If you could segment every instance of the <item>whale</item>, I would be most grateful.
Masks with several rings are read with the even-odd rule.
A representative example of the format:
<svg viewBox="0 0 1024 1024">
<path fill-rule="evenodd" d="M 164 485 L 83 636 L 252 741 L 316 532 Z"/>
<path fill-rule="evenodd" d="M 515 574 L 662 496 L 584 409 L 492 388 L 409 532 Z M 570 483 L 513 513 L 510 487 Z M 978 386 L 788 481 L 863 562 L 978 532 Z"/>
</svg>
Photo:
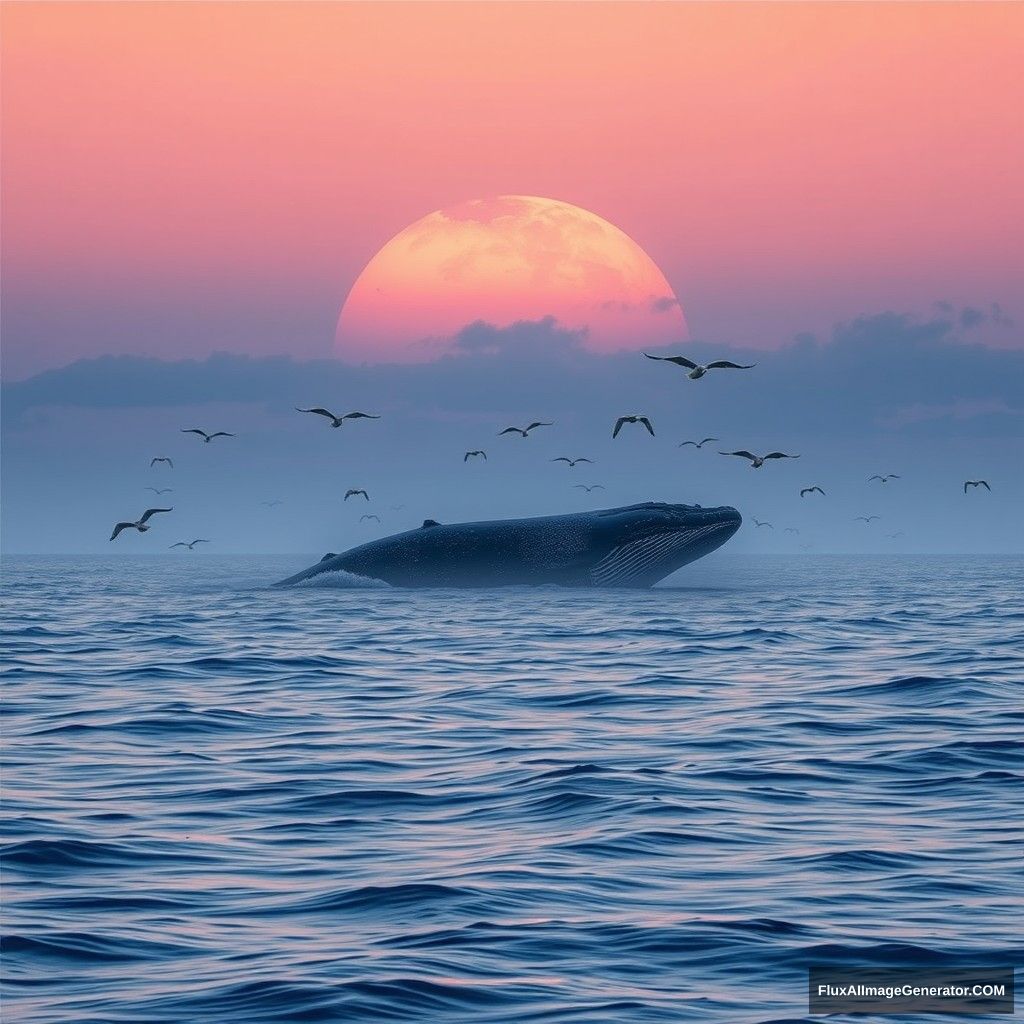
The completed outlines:
<svg viewBox="0 0 1024 1024">
<path fill-rule="evenodd" d="M 621 507 L 549 516 L 450 524 L 426 520 L 421 527 L 366 543 L 342 553 L 327 553 L 318 563 L 279 582 L 278 586 L 293 586 L 330 573 L 343 573 L 400 587 L 492 587 L 534 585 L 556 585 L 573 587 L 648 588 L 683 566 L 722 546 L 739 529 L 742 519 L 736 508 L 648 502 Z"/>
</svg>

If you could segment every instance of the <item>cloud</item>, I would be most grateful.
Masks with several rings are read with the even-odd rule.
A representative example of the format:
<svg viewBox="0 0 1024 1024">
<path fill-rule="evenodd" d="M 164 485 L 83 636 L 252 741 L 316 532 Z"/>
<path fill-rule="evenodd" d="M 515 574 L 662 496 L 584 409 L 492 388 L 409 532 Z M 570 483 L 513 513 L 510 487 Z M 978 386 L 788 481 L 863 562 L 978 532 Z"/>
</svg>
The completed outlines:
<svg viewBox="0 0 1024 1024">
<path fill-rule="evenodd" d="M 641 410 L 675 418 L 684 399 L 688 417 L 726 424 L 745 435 L 807 432 L 828 436 L 892 430 L 923 418 L 912 410 L 982 408 L 997 419 L 1002 410 L 1007 432 L 1021 430 L 1018 410 L 1024 406 L 1024 352 L 989 348 L 964 341 L 963 310 L 925 319 L 890 312 L 863 316 L 835 327 L 827 343 L 803 334 L 782 351 L 754 353 L 691 342 L 686 350 L 697 359 L 728 356 L 759 364 L 755 372 L 713 375 L 692 385 L 671 367 L 653 365 L 635 353 L 600 355 L 582 349 L 583 332 L 564 329 L 551 317 L 499 327 L 478 320 L 456 334 L 449 354 L 434 362 L 417 365 L 353 366 L 330 360 L 300 361 L 285 357 L 251 357 L 219 353 L 204 360 L 165 361 L 153 358 L 122 356 L 86 360 L 21 381 L 3 384 L 4 416 L 8 429 L 16 429 L 30 412 L 48 407 L 139 408 L 198 406 L 218 402 L 247 403 L 279 410 L 312 403 L 386 406 L 414 419 L 419 415 L 553 415 L 560 410 L 577 420 L 614 418 L 619 412 Z M 970 416 L 948 414 L 970 431 Z"/>
<path fill-rule="evenodd" d="M 548 316 L 536 321 L 518 321 L 506 327 L 499 327 L 481 320 L 476 321 L 461 329 L 454 337 L 451 346 L 453 352 L 495 356 L 499 355 L 516 359 L 550 358 L 556 352 L 568 353 L 580 350 L 587 335 L 587 328 L 571 329 L 560 327 L 554 316 Z"/>
<path fill-rule="evenodd" d="M 601 355 L 583 349 L 581 336 L 549 318 L 507 326 L 470 323 L 453 338 L 452 351 L 432 363 L 359 367 L 334 361 L 229 355 L 174 361 L 122 356 L 87 360 L 3 386 L 4 541 L 9 550 L 107 550 L 111 522 L 141 509 L 153 454 L 173 456 L 177 530 L 217 538 L 218 551 L 337 551 L 366 539 L 366 529 L 339 504 L 345 486 L 366 487 L 384 509 L 382 530 L 406 529 L 425 518 L 453 521 L 566 511 L 583 501 L 573 482 L 602 482 L 601 501 L 613 504 L 655 499 L 734 504 L 744 512 L 797 527 L 822 550 L 871 550 L 872 539 L 853 531 L 853 516 L 878 512 L 925 550 L 1019 550 L 1016 520 L 1024 489 L 1012 467 L 1024 454 L 1024 352 L 975 345 L 957 309 L 921 319 L 894 313 L 866 315 L 836 326 L 826 340 L 802 334 L 783 350 L 756 353 L 694 342 L 684 350 L 699 362 L 720 356 L 759 364 L 752 371 L 714 371 L 694 382 L 675 366 L 646 360 L 637 352 Z M 711 435 L 725 447 L 791 451 L 802 459 L 755 472 L 714 452 L 677 448 L 679 440 Z M 316 405 L 382 414 L 335 430 L 292 407 Z M 615 417 L 629 412 L 650 415 L 657 434 L 610 436 Z M 203 446 L 177 431 L 192 424 L 234 431 L 230 444 Z M 998 498 L 964 507 L 962 479 L 991 478 Z M 503 426 L 535 419 L 555 422 L 528 440 L 496 436 Z M 829 504 L 815 511 L 797 499 L 798 487 L 814 482 L 828 490 Z M 883 494 L 863 489 L 871 473 L 901 472 L 901 487 Z M 571 473 L 550 461 L 560 455 L 587 455 L 594 463 Z M 466 467 L 461 457 L 468 447 L 488 450 L 488 463 Z M 161 550 L 134 537 L 123 550 Z M 272 517 L 260 502 L 282 498 Z M 67 495 L 74 495 L 75 515 L 66 515 Z M 755 543 L 740 536 L 732 547 Z"/>
</svg>

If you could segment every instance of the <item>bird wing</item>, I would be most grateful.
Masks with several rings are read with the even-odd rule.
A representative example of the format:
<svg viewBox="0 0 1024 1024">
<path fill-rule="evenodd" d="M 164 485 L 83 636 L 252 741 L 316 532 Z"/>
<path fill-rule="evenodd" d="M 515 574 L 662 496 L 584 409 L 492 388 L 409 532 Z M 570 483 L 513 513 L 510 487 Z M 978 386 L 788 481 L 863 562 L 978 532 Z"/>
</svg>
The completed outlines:
<svg viewBox="0 0 1024 1024">
<path fill-rule="evenodd" d="M 193 544 L 203 543 L 207 543 L 211 542 L 207 539 L 205 539 L 199 538 L 201 539 L 196 539 L 191 542 Z"/>
<path fill-rule="evenodd" d="M 177 547 L 182 546 L 188 547 L 189 545 L 185 542 L 177 542 L 169 546 L 169 550 Z"/>
<path fill-rule="evenodd" d="M 168 512 L 174 510 L 171 508 L 152 508 L 146 510 L 139 520 L 140 523 L 146 523 L 151 516 L 157 513 Z"/>
<path fill-rule="evenodd" d="M 521 428 L 517 428 L 513 426 L 509 426 L 500 432 L 497 436 L 499 436 L 513 432 L 523 434 L 524 432 Z"/>
<path fill-rule="evenodd" d="M 728 452 L 719 452 L 723 455 L 729 455 L 743 457 L 752 461 L 757 457 L 748 451 L 744 450 L 738 450 L 740 451 Z"/>
<path fill-rule="evenodd" d="M 987 482 L 983 480 L 982 480 L 978 482 L 980 485 L 985 486 L 986 490 L 990 491 L 991 493 L 991 488 Z"/>
<path fill-rule="evenodd" d="M 467 462 L 472 453 L 467 451 L 464 455 L 464 462 Z"/>
<path fill-rule="evenodd" d="M 870 483 L 873 480 L 882 480 L 882 477 L 879 475 L 874 475 L 868 478 Z"/>
<path fill-rule="evenodd" d="M 690 440 L 682 442 L 677 446 L 682 447 L 690 445 L 696 447 L 701 447 L 697 442 Z"/>
<path fill-rule="evenodd" d="M 219 436 L 233 437 L 236 436 L 232 433 L 222 431 L 218 431 L 213 433 L 209 435 L 210 440 Z"/>
<path fill-rule="evenodd" d="M 201 436 L 205 438 L 209 436 L 204 430 L 197 428 L 187 428 L 189 429 L 182 428 L 180 432 L 193 433 Z"/>
<path fill-rule="evenodd" d="M 963 490 L 966 495 L 969 486 L 976 486 L 975 482 L 971 481 L 965 481 L 963 486 Z"/>
<path fill-rule="evenodd" d="M 135 527 L 135 524 L 130 522 L 120 522 L 115 525 L 109 541 L 113 541 L 123 530 Z"/>
<path fill-rule="evenodd" d="M 343 415 L 342 419 L 357 418 L 382 418 L 378 415 L 367 414 L 362 412 L 354 411 Z"/>
<path fill-rule="evenodd" d="M 720 368 L 729 368 L 746 369 L 753 368 L 757 364 L 742 365 L 726 360 L 719 360 L 707 364 L 707 369 Z"/>
<path fill-rule="evenodd" d="M 585 457 L 581 457 L 574 460 L 573 464 L 586 462 L 585 463 L 593 464 L 593 460 Z"/>
<path fill-rule="evenodd" d="M 784 453 L 778 452 L 772 452 L 764 456 L 764 459 L 796 458 L 801 457 L 798 455 L 789 455 Z"/>
<path fill-rule="evenodd" d="M 709 442 L 718 440 L 717 438 L 711 437 L 703 438 L 698 447 L 701 446 Z"/>
<path fill-rule="evenodd" d="M 328 410 L 322 407 L 305 408 L 295 407 L 297 412 L 310 413 L 320 415 L 329 418 L 333 421 L 337 418 L 335 415 Z"/>
<path fill-rule="evenodd" d="M 697 364 L 683 356 L 659 357 L 644 353 L 647 358 L 660 361 L 667 361 L 689 369 L 695 369 Z"/>
<path fill-rule="evenodd" d="M 548 422 L 535 421 L 530 424 L 524 429 L 528 432 L 535 428 L 543 426 L 553 425 L 552 423 Z"/>
<path fill-rule="evenodd" d="M 595 489 L 605 489 L 604 485 L 592 485 L 590 489 L 592 490 Z"/>
<path fill-rule="evenodd" d="M 558 457 L 549 461 L 556 462 L 564 462 L 572 464 L 572 460 L 566 457 Z"/>
<path fill-rule="evenodd" d="M 619 417 L 616 421 L 613 431 L 612 435 L 613 439 L 617 436 L 620 431 L 623 424 L 627 422 L 627 417 Z"/>
<path fill-rule="evenodd" d="M 638 422 L 644 425 L 648 431 L 652 436 L 656 436 L 654 430 L 650 420 L 646 416 L 638 417 Z"/>
</svg>

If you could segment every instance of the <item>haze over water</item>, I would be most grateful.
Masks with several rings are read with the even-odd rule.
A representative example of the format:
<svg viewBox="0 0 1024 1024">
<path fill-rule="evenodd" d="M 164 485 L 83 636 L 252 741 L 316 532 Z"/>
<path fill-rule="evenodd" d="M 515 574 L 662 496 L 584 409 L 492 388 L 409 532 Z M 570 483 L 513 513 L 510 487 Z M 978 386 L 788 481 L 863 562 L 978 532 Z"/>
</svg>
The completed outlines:
<svg viewBox="0 0 1024 1024">
<path fill-rule="evenodd" d="M 645 592 L 540 590 L 413 592 L 383 588 L 270 590 L 266 584 L 312 562 L 312 557 L 15 557 L 5 560 L 5 1020 L 42 1022 L 486 1021 L 757 1022 L 804 1018 L 808 964 L 946 965 L 1022 963 L 1017 901 L 1024 806 L 1021 697 L 1024 560 L 1019 557 L 762 557 L 719 553 L 680 572 L 668 587 Z"/>
</svg>

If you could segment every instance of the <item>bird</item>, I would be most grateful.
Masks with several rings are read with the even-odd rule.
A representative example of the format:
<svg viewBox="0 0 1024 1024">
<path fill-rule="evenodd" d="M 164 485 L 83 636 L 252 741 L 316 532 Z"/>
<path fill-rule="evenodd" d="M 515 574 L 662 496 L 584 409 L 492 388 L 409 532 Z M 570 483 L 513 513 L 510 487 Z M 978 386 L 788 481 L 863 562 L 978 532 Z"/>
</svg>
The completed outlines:
<svg viewBox="0 0 1024 1024">
<path fill-rule="evenodd" d="M 774 525 L 766 521 L 760 521 L 755 518 L 753 520 L 756 528 L 765 527 L 774 529 Z"/>
<path fill-rule="evenodd" d="M 498 436 L 511 433 L 518 433 L 524 438 L 528 437 L 529 432 L 538 427 L 554 425 L 550 422 L 534 421 L 525 428 L 521 428 L 513 426 L 509 426 L 499 432 Z"/>
<path fill-rule="evenodd" d="M 373 520 L 379 523 L 381 522 L 380 517 L 374 514 L 365 514 L 361 516 L 359 521 L 361 522 L 365 520 Z"/>
<path fill-rule="evenodd" d="M 705 443 L 720 440 L 717 438 L 711 437 L 707 437 L 698 442 L 691 440 L 684 441 L 679 444 L 678 447 L 693 446 L 698 449 L 702 448 Z"/>
<path fill-rule="evenodd" d="M 148 521 L 154 514 L 172 511 L 173 507 L 169 508 L 152 508 L 145 511 L 138 521 L 132 522 L 120 522 L 116 524 L 109 539 L 112 541 L 124 530 L 129 529 L 135 529 L 141 533 L 148 531 L 151 527 L 148 525 Z"/>
<path fill-rule="evenodd" d="M 178 547 L 187 547 L 190 551 L 193 550 L 195 545 L 201 543 L 209 543 L 210 541 L 206 539 L 196 539 L 191 542 L 177 542 L 169 546 L 172 549 Z"/>
<path fill-rule="evenodd" d="M 373 419 L 382 418 L 378 415 L 372 415 L 357 411 L 350 412 L 339 416 L 322 407 L 303 408 L 295 407 L 296 411 L 324 416 L 332 421 L 331 426 L 334 428 L 340 428 L 346 419 L 368 418 Z"/>
<path fill-rule="evenodd" d="M 656 436 L 649 418 L 645 416 L 635 415 L 629 415 L 627 416 L 620 416 L 615 423 L 612 435 L 613 439 L 617 436 L 623 425 L 627 423 L 632 424 L 642 424 L 652 436 Z"/>
<path fill-rule="evenodd" d="M 369 496 L 366 490 L 359 488 L 361 489 L 348 489 L 346 492 L 343 500 L 346 501 L 352 496 L 361 495 L 368 501 L 370 500 Z"/>
<path fill-rule="evenodd" d="M 278 500 L 264 501 L 260 502 L 261 505 L 265 507 L 270 508 L 274 507 L 283 503 L 282 500 L 276 499 Z"/>
<path fill-rule="evenodd" d="M 987 481 L 979 479 L 980 480 L 968 480 L 964 482 L 964 493 L 966 494 L 969 487 L 973 487 L 984 486 L 986 490 L 991 492 L 991 488 Z"/>
<path fill-rule="evenodd" d="M 481 457 L 485 460 L 487 460 L 486 452 L 482 450 L 471 450 L 465 452 L 463 461 L 466 462 L 472 457 Z"/>
<path fill-rule="evenodd" d="M 588 493 L 589 493 L 597 489 L 605 489 L 603 485 L 598 484 L 590 485 L 576 484 L 572 487 L 583 489 Z"/>
<path fill-rule="evenodd" d="M 789 527 L 791 528 L 784 528 L 784 532 L 796 534 L 800 533 L 799 529 Z"/>
<path fill-rule="evenodd" d="M 145 489 L 152 492 L 158 496 L 164 493 L 171 493 L 173 489 L 169 488 L 158 488 L 147 486 Z"/>
<path fill-rule="evenodd" d="M 232 433 L 221 431 L 210 433 L 198 428 L 184 428 L 179 432 L 193 433 L 202 437 L 205 443 L 209 443 L 215 438 L 220 436 L 231 437 L 237 436 Z"/>
<path fill-rule="evenodd" d="M 593 463 L 593 460 L 583 457 L 574 458 L 563 457 L 560 457 L 549 460 L 553 462 L 565 462 L 572 468 L 579 463 Z"/>
<path fill-rule="evenodd" d="M 751 461 L 751 468 L 756 469 L 762 467 L 766 460 L 777 459 L 799 458 L 799 455 L 790 455 L 779 452 L 775 452 L 769 453 L 764 456 L 758 456 L 744 450 L 732 452 L 721 452 L 718 454 L 743 457 Z"/>
<path fill-rule="evenodd" d="M 173 461 L 167 457 L 154 457 L 150 464 L 151 468 L 158 463 L 166 463 L 172 470 L 174 467 Z"/>
<path fill-rule="evenodd" d="M 799 490 L 801 498 L 808 494 L 817 492 L 823 496 L 827 493 L 819 486 L 816 485 Z"/>
<path fill-rule="evenodd" d="M 896 474 L 878 475 L 877 474 L 870 477 L 868 481 L 879 480 L 882 484 L 886 483 L 891 479 L 900 479 L 900 475 Z"/>
<path fill-rule="evenodd" d="M 671 362 L 690 371 L 687 376 L 691 379 L 695 380 L 704 376 L 709 370 L 721 368 L 748 369 L 752 368 L 757 364 L 743 365 L 725 360 L 715 361 L 705 365 L 698 364 L 687 358 L 682 356 L 659 357 L 644 353 L 647 358 L 654 360 Z"/>
<path fill-rule="evenodd" d="M 882 518 L 878 515 L 873 515 L 869 516 L 861 516 L 855 517 L 854 521 L 864 521 L 865 523 L 869 523 L 874 520 Z"/>
</svg>

